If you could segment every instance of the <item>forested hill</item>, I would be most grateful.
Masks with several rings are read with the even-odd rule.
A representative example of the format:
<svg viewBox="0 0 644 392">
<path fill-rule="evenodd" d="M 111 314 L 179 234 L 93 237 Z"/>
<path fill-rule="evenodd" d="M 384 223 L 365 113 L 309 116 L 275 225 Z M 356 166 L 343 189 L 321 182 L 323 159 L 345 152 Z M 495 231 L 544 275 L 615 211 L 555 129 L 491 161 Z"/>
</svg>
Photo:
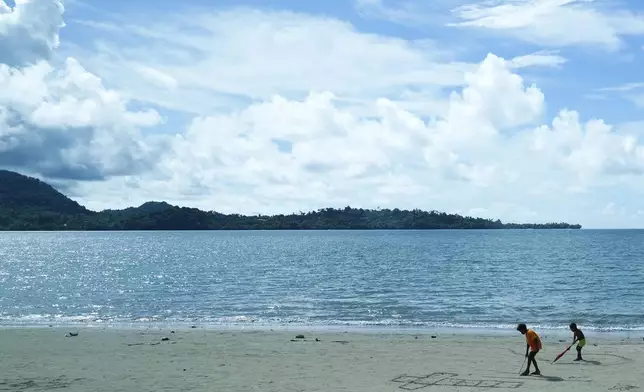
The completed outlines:
<svg viewBox="0 0 644 392">
<path fill-rule="evenodd" d="M 343 209 L 327 208 L 312 212 L 285 215 L 263 216 L 247 216 L 236 214 L 223 214 L 212 211 L 203 211 L 198 209 L 173 206 L 164 202 L 149 202 L 140 206 L 120 210 L 90 211 L 42 181 L 13 172 L 0 170 L 0 230 L 252 230 L 363 229 L 580 229 L 581 225 L 562 223 L 536 224 L 505 224 L 500 221 L 462 216 L 434 211 L 388 209 L 368 210 L 347 207 Z"/>
</svg>

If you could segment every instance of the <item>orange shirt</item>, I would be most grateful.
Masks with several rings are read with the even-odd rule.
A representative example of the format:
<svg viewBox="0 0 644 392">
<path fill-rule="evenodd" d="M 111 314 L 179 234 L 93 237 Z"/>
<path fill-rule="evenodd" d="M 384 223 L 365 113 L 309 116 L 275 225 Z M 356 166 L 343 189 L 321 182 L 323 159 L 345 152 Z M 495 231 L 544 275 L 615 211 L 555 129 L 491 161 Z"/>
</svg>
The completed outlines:
<svg viewBox="0 0 644 392">
<path fill-rule="evenodd" d="M 536 332 L 530 329 L 529 328 L 525 335 L 527 343 L 530 347 L 531 351 L 537 351 L 542 349 L 542 344 L 540 338 Z"/>
</svg>

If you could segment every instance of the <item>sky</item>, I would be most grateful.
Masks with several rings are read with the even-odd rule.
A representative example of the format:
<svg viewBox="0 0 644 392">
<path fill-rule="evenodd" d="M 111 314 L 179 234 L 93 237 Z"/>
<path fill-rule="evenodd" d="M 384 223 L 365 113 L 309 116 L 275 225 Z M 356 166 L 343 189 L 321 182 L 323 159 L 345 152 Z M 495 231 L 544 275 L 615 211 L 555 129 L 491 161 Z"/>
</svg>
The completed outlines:
<svg viewBox="0 0 644 392">
<path fill-rule="evenodd" d="M 227 213 L 260 214 L 289 213 L 329 207 L 397 208 L 435 210 L 513 222 L 571 222 L 590 228 L 644 228 L 644 213 L 644 2 L 632 0 L 339 0 L 317 1 L 283 0 L 116 0 L 0 0 L 0 167 L 43 179 L 87 207 L 96 210 L 134 206 L 153 200 Z"/>
</svg>

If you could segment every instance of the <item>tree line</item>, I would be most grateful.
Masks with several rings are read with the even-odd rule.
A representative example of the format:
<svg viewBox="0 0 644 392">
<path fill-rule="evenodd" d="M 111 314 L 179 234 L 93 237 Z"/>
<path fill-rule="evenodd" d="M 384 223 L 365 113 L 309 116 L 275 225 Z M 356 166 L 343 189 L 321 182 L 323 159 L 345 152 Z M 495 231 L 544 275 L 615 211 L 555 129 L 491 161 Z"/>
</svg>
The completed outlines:
<svg viewBox="0 0 644 392">
<path fill-rule="evenodd" d="M 436 211 L 390 209 L 334 208 L 325 208 L 314 211 L 289 214 L 248 216 L 239 214 L 224 214 L 214 211 L 204 211 L 194 208 L 173 206 L 164 202 L 149 202 L 140 206 L 119 210 L 91 211 L 77 203 L 42 181 L 13 172 L 0 170 L 0 230 L 28 231 L 57 230 L 305 230 L 344 229 L 348 230 L 365 229 L 573 229 L 580 229 L 581 225 L 564 223 L 527 224 L 505 223 L 495 220 L 465 216 Z"/>
</svg>

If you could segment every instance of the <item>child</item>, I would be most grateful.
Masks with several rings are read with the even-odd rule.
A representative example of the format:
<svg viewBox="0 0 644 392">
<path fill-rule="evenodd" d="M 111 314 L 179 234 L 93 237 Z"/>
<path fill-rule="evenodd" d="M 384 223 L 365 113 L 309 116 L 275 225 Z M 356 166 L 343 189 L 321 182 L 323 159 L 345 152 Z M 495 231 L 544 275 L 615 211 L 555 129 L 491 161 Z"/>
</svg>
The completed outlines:
<svg viewBox="0 0 644 392">
<path fill-rule="evenodd" d="M 571 323 L 570 326 L 570 330 L 572 331 L 574 336 L 572 344 L 578 343 L 576 348 L 577 352 L 577 357 L 574 361 L 583 361 L 583 359 L 581 355 L 582 348 L 586 345 L 586 341 L 585 336 L 581 330 L 579 329 L 575 323 Z"/>
<path fill-rule="evenodd" d="M 533 375 L 541 375 L 539 368 L 535 359 L 536 354 L 542 349 L 542 344 L 540 338 L 536 332 L 532 330 L 527 328 L 526 324 L 520 323 L 517 328 L 517 331 L 526 336 L 527 347 L 526 348 L 526 356 L 528 359 L 528 364 L 526 370 L 520 375 L 524 376 L 528 376 L 530 373 L 530 367 L 533 363 L 536 371 L 531 374 Z"/>
</svg>

